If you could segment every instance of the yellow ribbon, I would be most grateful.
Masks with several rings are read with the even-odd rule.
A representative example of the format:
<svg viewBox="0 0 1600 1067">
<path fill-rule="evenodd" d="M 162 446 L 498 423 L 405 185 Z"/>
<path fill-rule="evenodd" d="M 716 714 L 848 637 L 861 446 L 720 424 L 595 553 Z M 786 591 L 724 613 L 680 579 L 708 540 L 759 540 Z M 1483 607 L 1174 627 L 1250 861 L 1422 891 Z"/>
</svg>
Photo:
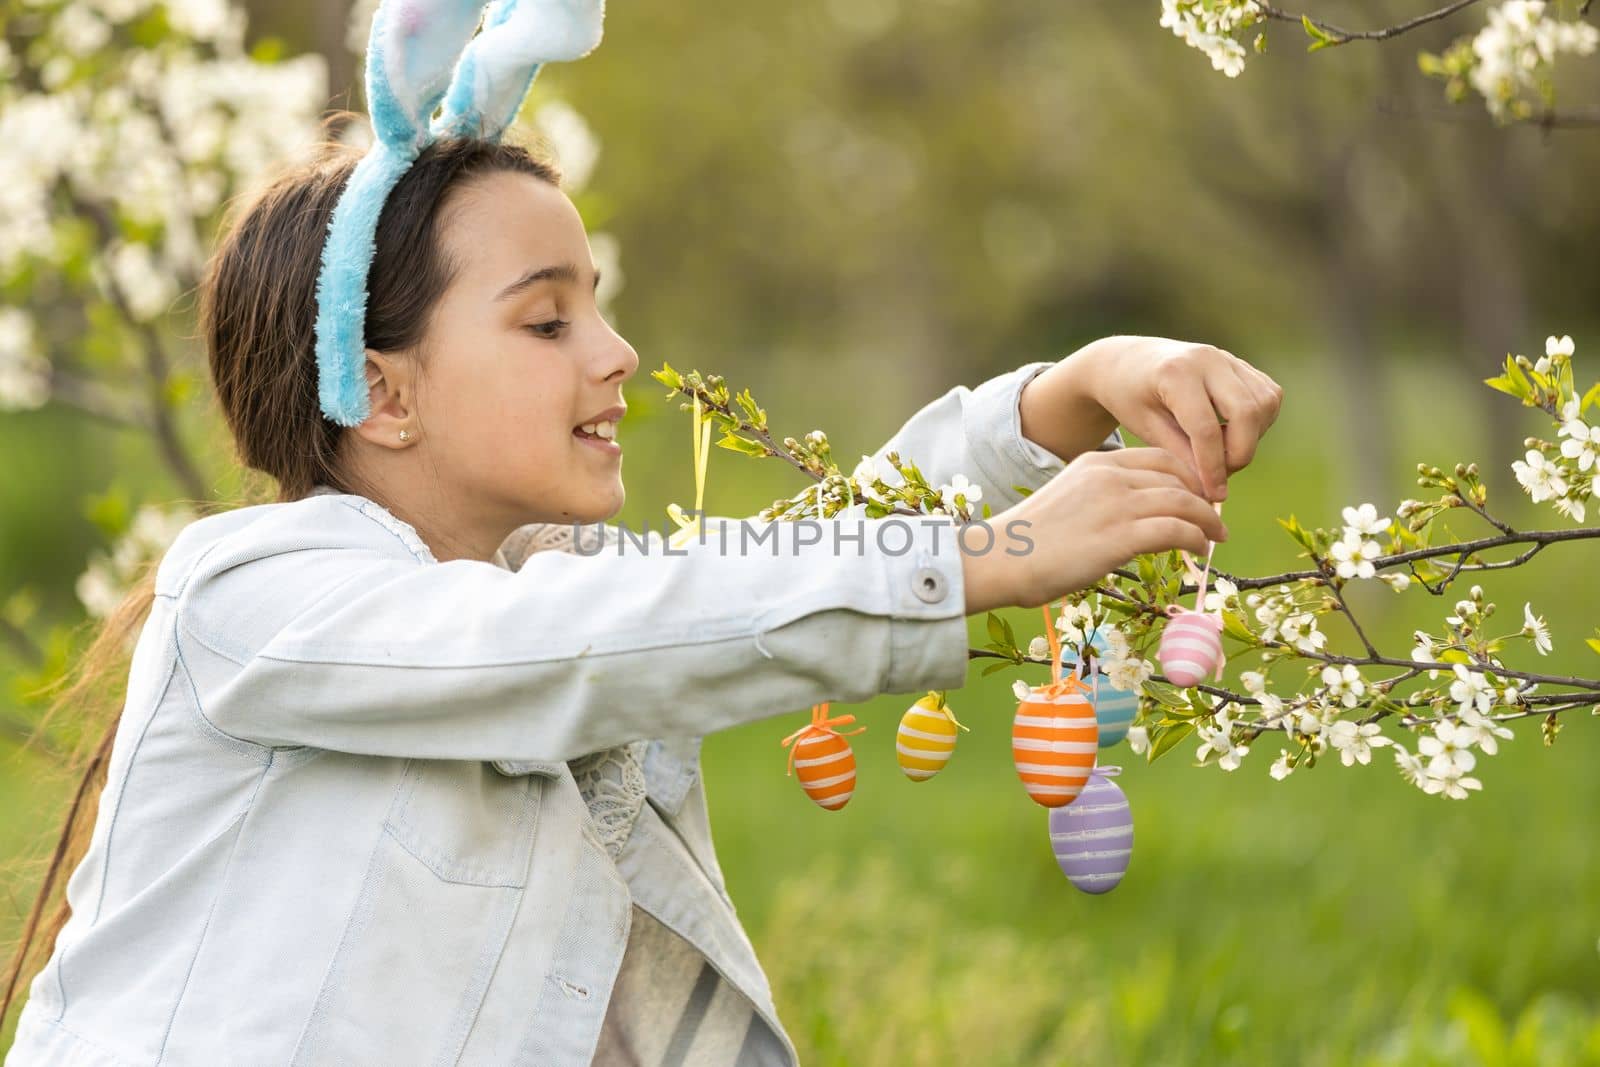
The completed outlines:
<svg viewBox="0 0 1600 1067">
<path fill-rule="evenodd" d="M 704 417 L 701 401 L 697 393 L 693 399 L 692 434 L 693 460 L 695 471 L 695 513 L 693 517 L 686 516 L 680 506 L 674 503 L 668 505 L 666 512 L 679 529 L 669 537 L 668 542 L 671 547 L 681 547 L 698 536 L 702 526 L 703 500 L 712 421 Z"/>
<path fill-rule="evenodd" d="M 792 775 L 793 761 L 798 748 L 797 742 L 805 736 L 814 734 L 819 735 L 831 734 L 841 737 L 857 734 L 867 729 L 864 725 L 855 730 L 842 732 L 833 729 L 834 725 L 845 725 L 855 721 L 853 713 L 831 718 L 827 714 L 829 703 L 825 701 L 813 706 L 811 722 L 782 739 L 781 745 L 789 749 L 787 774 Z"/>
</svg>

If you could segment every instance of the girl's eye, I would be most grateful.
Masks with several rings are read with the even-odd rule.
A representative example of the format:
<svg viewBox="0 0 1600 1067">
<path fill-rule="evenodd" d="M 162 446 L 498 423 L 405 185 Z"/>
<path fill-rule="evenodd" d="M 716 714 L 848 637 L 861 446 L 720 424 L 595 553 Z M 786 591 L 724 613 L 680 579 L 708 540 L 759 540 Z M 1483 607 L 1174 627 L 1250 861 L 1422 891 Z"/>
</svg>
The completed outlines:
<svg viewBox="0 0 1600 1067">
<path fill-rule="evenodd" d="M 571 325 L 567 320 L 554 319 L 544 322 L 530 325 L 523 327 L 538 337 L 546 339 L 556 339 L 560 332 Z"/>
</svg>

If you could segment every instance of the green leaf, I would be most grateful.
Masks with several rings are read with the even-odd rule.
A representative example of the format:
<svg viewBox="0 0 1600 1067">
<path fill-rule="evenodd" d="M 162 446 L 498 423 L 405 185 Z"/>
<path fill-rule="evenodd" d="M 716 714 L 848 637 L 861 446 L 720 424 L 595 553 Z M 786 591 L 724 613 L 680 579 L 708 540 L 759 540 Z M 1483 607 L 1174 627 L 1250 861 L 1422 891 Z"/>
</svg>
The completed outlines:
<svg viewBox="0 0 1600 1067">
<path fill-rule="evenodd" d="M 1496 377 L 1483 379 L 1483 383 L 1496 390 L 1518 398 L 1522 395 L 1517 389 L 1513 381 L 1507 375 L 1501 375 Z"/>
<path fill-rule="evenodd" d="M 720 447 L 744 454 L 758 457 L 767 455 L 766 447 L 760 442 L 740 437 L 730 433 L 723 436 L 715 443 Z"/>
<path fill-rule="evenodd" d="M 1287 520 L 1279 519 L 1279 524 L 1298 542 L 1309 551 L 1314 551 L 1314 541 L 1311 533 L 1298 523 L 1297 518 L 1292 514 Z"/>
<path fill-rule="evenodd" d="M 1592 405 L 1600 401 L 1600 382 L 1598 382 L 1584 394 L 1580 404 L 1580 414 L 1586 411 Z"/>
<path fill-rule="evenodd" d="M 986 676 L 1013 665 L 1010 661 L 1002 660 L 989 665 L 980 672 L 981 676 Z"/>
<path fill-rule="evenodd" d="M 995 612 L 988 612 L 986 618 L 986 623 L 989 636 L 994 642 L 1002 644 L 1006 641 L 1007 631 L 1003 621 Z"/>
<path fill-rule="evenodd" d="M 1147 762 L 1152 763 L 1180 743 L 1194 731 L 1193 723 L 1186 722 L 1159 730 L 1159 736 L 1152 736 L 1147 755 Z"/>
<path fill-rule="evenodd" d="M 1590 638 L 1585 640 L 1589 647 L 1598 654 L 1600 654 L 1600 639 Z"/>
</svg>

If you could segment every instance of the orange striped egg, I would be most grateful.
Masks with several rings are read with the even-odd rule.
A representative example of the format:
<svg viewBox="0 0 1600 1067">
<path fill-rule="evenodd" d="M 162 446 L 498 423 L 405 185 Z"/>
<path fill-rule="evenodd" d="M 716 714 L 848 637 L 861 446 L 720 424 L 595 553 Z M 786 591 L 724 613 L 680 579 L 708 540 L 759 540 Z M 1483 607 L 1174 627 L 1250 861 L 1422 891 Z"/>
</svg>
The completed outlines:
<svg viewBox="0 0 1600 1067">
<path fill-rule="evenodd" d="M 828 810 L 840 810 L 853 795 L 856 781 L 856 763 L 850 744 L 835 732 L 807 732 L 795 741 L 794 768 L 805 792 L 818 805 Z"/>
<path fill-rule="evenodd" d="M 930 778 L 945 766 L 953 753 L 957 738 L 957 725 L 947 706 L 940 707 L 939 692 L 930 692 L 915 703 L 903 716 L 897 732 L 897 761 L 906 776 L 916 782 Z"/>
<path fill-rule="evenodd" d="M 1013 725 L 1013 760 L 1029 797 L 1042 806 L 1053 808 L 1072 803 L 1083 789 L 1095 764 L 1098 741 L 1098 728 L 1093 704 L 1082 692 L 1045 686 L 1036 687 L 1020 702 Z"/>
</svg>

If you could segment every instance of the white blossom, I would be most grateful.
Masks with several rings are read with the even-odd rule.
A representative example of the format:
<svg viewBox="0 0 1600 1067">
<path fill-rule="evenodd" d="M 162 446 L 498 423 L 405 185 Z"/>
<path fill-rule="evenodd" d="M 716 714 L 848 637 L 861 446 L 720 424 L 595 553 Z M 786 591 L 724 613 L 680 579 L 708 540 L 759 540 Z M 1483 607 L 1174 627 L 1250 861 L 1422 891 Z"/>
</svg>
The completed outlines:
<svg viewBox="0 0 1600 1067">
<path fill-rule="evenodd" d="M 1435 648 L 1432 636 L 1424 631 L 1418 630 L 1413 632 L 1415 645 L 1411 655 L 1412 660 L 1419 663 L 1438 662 L 1438 655 Z M 1438 678 L 1439 669 L 1429 669 L 1428 674 L 1430 679 Z"/>
<path fill-rule="evenodd" d="M 1466 799 L 1469 790 L 1481 790 L 1482 784 L 1477 778 L 1465 776 L 1470 767 L 1463 767 L 1458 764 L 1449 764 L 1436 772 L 1430 763 L 1428 774 L 1421 784 L 1424 792 L 1434 796 L 1441 793 L 1452 799 Z"/>
<path fill-rule="evenodd" d="M 1212 727 L 1203 725 L 1196 727 L 1196 734 L 1204 741 L 1197 751 L 1197 758 L 1203 761 L 1212 753 L 1220 754 L 1219 765 L 1224 771 L 1232 771 L 1237 769 L 1243 757 L 1249 750 L 1249 745 L 1236 745 L 1231 739 L 1232 725 L 1224 716 L 1218 715 L 1218 726 Z"/>
<path fill-rule="evenodd" d="M 1397 592 L 1403 592 L 1408 588 L 1412 580 L 1410 575 L 1405 573 L 1390 573 L 1377 575 L 1378 580 L 1387 584 Z"/>
<path fill-rule="evenodd" d="M 38 408 L 48 400 L 50 393 L 50 365 L 37 353 L 33 321 L 22 308 L 0 308 L 0 410 L 21 410 Z"/>
<path fill-rule="evenodd" d="M 1380 724 L 1373 722 L 1359 724 L 1350 720 L 1341 720 L 1332 724 L 1328 731 L 1327 740 L 1331 747 L 1340 752 L 1341 761 L 1346 767 L 1358 762 L 1365 765 L 1370 763 L 1372 748 L 1392 744 L 1389 739 L 1382 736 Z"/>
<path fill-rule="evenodd" d="M 1290 755 L 1287 750 L 1280 749 L 1280 755 L 1271 765 L 1269 769 L 1270 776 L 1276 780 L 1282 780 L 1286 778 L 1296 769 L 1290 762 Z"/>
<path fill-rule="evenodd" d="M 1026 681 L 1019 679 L 1014 681 L 1012 688 L 1013 694 L 1019 701 L 1027 699 L 1031 693 L 1031 688 Z"/>
<path fill-rule="evenodd" d="M 952 476 L 950 483 L 939 487 L 939 495 L 945 506 L 952 508 L 973 505 L 982 499 L 982 490 L 980 486 L 970 482 L 966 476 L 958 473 Z"/>
<path fill-rule="evenodd" d="M 1435 724 L 1433 734 L 1420 737 L 1418 741 L 1419 754 L 1430 758 L 1427 767 L 1430 777 L 1440 777 L 1449 773 L 1464 774 L 1471 771 L 1475 764 L 1475 757 L 1469 748 L 1470 738 L 1458 732 L 1456 725 L 1446 720 L 1442 720 Z"/>
<path fill-rule="evenodd" d="M 1532 638 L 1536 649 L 1541 655 L 1547 655 L 1552 649 L 1552 642 L 1549 630 L 1543 617 L 1535 617 L 1531 610 L 1531 603 L 1525 602 L 1524 612 L 1525 620 L 1525 625 L 1522 633 Z"/>
<path fill-rule="evenodd" d="M 159 265 L 149 246 L 141 242 L 116 242 L 105 253 L 105 263 L 116 286 L 126 303 L 130 314 L 138 321 L 148 321 L 163 314 L 177 294 L 176 284 L 170 274 Z"/>
<path fill-rule="evenodd" d="M 1131 751 L 1137 755 L 1143 755 L 1148 751 L 1149 745 L 1148 731 L 1146 727 L 1140 726 L 1130 726 L 1127 732 L 1126 739 Z"/>
<path fill-rule="evenodd" d="M 1514 736 L 1512 731 L 1481 711 L 1476 706 L 1463 706 L 1460 712 L 1461 721 L 1457 729 L 1457 736 L 1466 744 L 1476 744 L 1485 754 L 1494 755 L 1498 750 L 1497 739 L 1510 739 Z"/>
<path fill-rule="evenodd" d="M 1579 471 L 1588 471 L 1595 463 L 1598 449 L 1600 449 L 1600 430 L 1590 426 L 1579 419 L 1570 419 L 1560 428 L 1559 435 L 1568 439 L 1561 443 L 1561 453 L 1564 457 L 1576 460 Z"/>
<path fill-rule="evenodd" d="M 1327 636 L 1318 629 L 1316 617 L 1309 613 L 1297 613 L 1286 618 L 1282 625 L 1282 637 L 1283 641 L 1303 651 L 1315 653 L 1326 644 Z"/>
<path fill-rule="evenodd" d="M 1536 504 L 1566 494 L 1568 487 L 1563 469 L 1536 450 L 1529 449 L 1526 453 L 1526 461 L 1513 461 L 1512 468 L 1517 480 Z"/>
<path fill-rule="evenodd" d="M 1259 20 L 1261 9 L 1253 0 L 1163 0 L 1160 25 L 1167 28 L 1186 43 L 1202 52 L 1211 60 L 1213 68 L 1230 77 L 1235 77 L 1242 72 L 1246 56 L 1245 47 L 1231 35 Z"/>
<path fill-rule="evenodd" d="M 581 191 L 589 183 L 600 153 L 600 142 L 583 116 L 564 101 L 553 99 L 541 105 L 534 116 L 534 122 L 542 130 L 554 153 L 560 167 L 563 188 L 570 193 Z"/>
<path fill-rule="evenodd" d="M 1600 30 L 1582 20 L 1564 21 L 1546 17 L 1544 0 L 1509 0 L 1487 11 L 1487 24 L 1474 38 L 1471 45 L 1476 61 L 1470 75 L 1471 84 L 1483 96 L 1490 112 L 1500 118 L 1512 113 L 1512 104 L 1538 95 L 1548 78 L 1550 65 L 1560 53 L 1591 55 L 1600 41 Z"/>
<path fill-rule="evenodd" d="M 1450 687 L 1450 697 L 1459 704 L 1461 711 L 1474 707 L 1483 712 L 1487 712 L 1493 707 L 1495 700 L 1495 690 L 1484 674 L 1468 670 L 1463 664 L 1453 664 L 1453 671 L 1456 677 Z"/>
<path fill-rule="evenodd" d="M 1154 666 L 1149 660 L 1135 656 L 1126 658 L 1103 661 L 1102 666 L 1111 685 L 1118 690 L 1130 691 L 1139 689 L 1154 673 Z"/>
<path fill-rule="evenodd" d="M 1564 496 L 1554 500 L 1553 505 L 1557 511 L 1577 522 L 1583 522 L 1586 514 L 1586 504 L 1582 498 L 1574 496 Z"/>
<path fill-rule="evenodd" d="M 1326 686 L 1329 699 L 1338 701 L 1346 707 L 1355 707 L 1366 688 L 1357 667 L 1351 663 L 1337 666 L 1331 664 L 1324 667 L 1321 672 L 1321 677 Z"/>
<path fill-rule="evenodd" d="M 1395 758 L 1397 766 L 1404 780 L 1411 784 L 1422 788 L 1428 779 L 1427 771 L 1420 755 L 1413 755 L 1404 746 L 1395 745 Z"/>
<path fill-rule="evenodd" d="M 1213 588 L 1206 593 L 1203 603 L 1203 611 L 1208 612 L 1214 612 L 1238 608 L 1238 590 L 1235 583 L 1225 578 L 1217 577 L 1213 583 Z"/>
<path fill-rule="evenodd" d="M 1392 523 L 1392 518 L 1385 516 L 1379 516 L 1376 507 L 1370 503 L 1364 503 L 1357 507 L 1346 507 L 1341 511 L 1346 524 L 1345 533 L 1347 538 L 1353 530 L 1366 536 L 1377 536 L 1387 533 Z"/>
<path fill-rule="evenodd" d="M 1336 573 L 1343 578 L 1372 578 L 1375 573 L 1374 560 L 1383 554 L 1381 546 L 1376 540 L 1364 539 L 1361 532 L 1354 527 L 1346 528 L 1345 536 L 1330 547 L 1330 554 L 1336 562 Z"/>
<path fill-rule="evenodd" d="M 147 504 L 136 513 L 127 531 L 114 545 L 111 553 L 96 553 L 75 583 L 75 592 L 91 616 L 103 618 L 116 609 L 126 594 L 140 566 L 161 556 L 180 533 L 196 517 L 189 510 L 181 507 L 167 510 Z"/>
</svg>

